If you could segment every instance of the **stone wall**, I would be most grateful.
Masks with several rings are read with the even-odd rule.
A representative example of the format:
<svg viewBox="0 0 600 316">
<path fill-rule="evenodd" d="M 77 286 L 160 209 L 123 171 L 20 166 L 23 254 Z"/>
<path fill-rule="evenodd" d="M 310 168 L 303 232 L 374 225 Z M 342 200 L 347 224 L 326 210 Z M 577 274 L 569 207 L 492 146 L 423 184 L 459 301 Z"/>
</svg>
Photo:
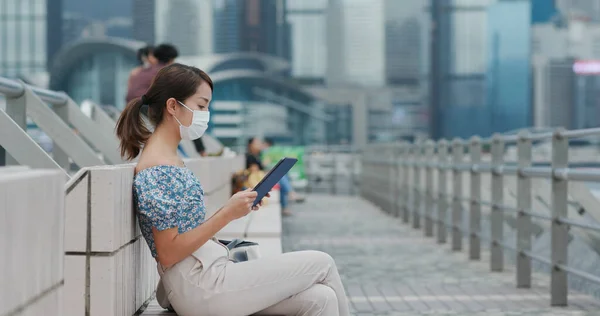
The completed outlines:
<svg viewBox="0 0 600 316">
<path fill-rule="evenodd" d="M 63 190 L 66 179 L 64 173 L 58 170 L 29 170 L 25 167 L 0 168 L 0 239 L 0 295 L 0 315 L 63 315 L 64 253 L 64 197 Z"/>
</svg>

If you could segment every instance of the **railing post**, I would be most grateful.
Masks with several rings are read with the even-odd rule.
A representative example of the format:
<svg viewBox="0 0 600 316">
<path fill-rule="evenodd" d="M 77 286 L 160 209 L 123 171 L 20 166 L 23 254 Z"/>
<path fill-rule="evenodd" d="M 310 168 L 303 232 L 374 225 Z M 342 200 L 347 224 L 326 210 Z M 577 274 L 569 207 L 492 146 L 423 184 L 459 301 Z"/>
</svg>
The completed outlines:
<svg viewBox="0 0 600 316">
<path fill-rule="evenodd" d="M 503 203 L 503 169 L 502 171 L 504 156 L 504 142 L 501 136 L 497 134 L 493 136 L 492 143 L 492 153 L 491 200 L 492 204 L 491 217 L 491 256 L 490 267 L 492 271 L 496 271 L 498 272 L 503 270 L 503 249 L 500 243 L 503 241 L 503 234 L 504 216 L 502 207 Z"/>
<path fill-rule="evenodd" d="M 57 143 L 53 141 L 53 146 L 52 153 L 54 160 L 68 172 L 71 168 L 70 163 L 69 156 L 64 149 L 57 145 Z M 61 120 L 67 124 L 70 124 L 68 118 L 68 110 L 66 106 L 52 106 L 52 110 L 57 114 L 57 116 L 61 118 Z"/>
<path fill-rule="evenodd" d="M 568 140 L 561 133 L 563 129 L 559 129 L 554 134 L 552 142 L 552 166 L 553 172 L 551 197 L 551 207 L 553 220 L 551 226 L 551 247 L 552 255 L 551 257 L 553 266 L 551 274 L 551 306 L 566 306 L 568 302 L 567 291 L 568 291 L 567 276 L 567 272 L 560 268 L 559 265 L 567 265 L 568 261 L 568 225 L 560 223 L 559 218 L 567 218 L 567 213 L 568 183 L 566 179 L 558 176 L 560 169 L 568 167 Z"/>
<path fill-rule="evenodd" d="M 481 159 L 481 139 L 477 136 L 471 137 L 470 146 L 470 158 L 471 162 L 470 179 L 470 217 L 469 221 L 470 229 L 469 258 L 472 260 L 479 260 L 481 255 L 481 243 L 480 239 L 481 227 L 481 176 L 479 166 Z"/>
<path fill-rule="evenodd" d="M 414 175 L 413 184 L 413 195 L 414 207 L 412 211 L 413 219 L 413 229 L 420 229 L 420 218 L 421 198 L 422 200 L 421 191 L 421 174 L 420 165 L 422 157 L 422 151 L 421 144 L 417 143 L 414 147 L 413 158 L 413 177 Z"/>
<path fill-rule="evenodd" d="M 453 166 L 453 183 L 452 216 L 452 250 L 457 251 L 462 250 L 462 240 L 463 236 L 460 228 L 462 225 L 462 172 L 459 168 L 462 162 L 463 158 L 464 145 L 461 139 L 455 139 L 452 144 Z"/>
<path fill-rule="evenodd" d="M 332 151 L 328 151 L 332 156 L 332 170 L 331 187 L 332 193 L 333 195 L 337 195 L 337 178 L 338 166 L 337 153 Z"/>
<path fill-rule="evenodd" d="M 389 150 L 389 171 L 388 173 L 390 178 L 389 180 L 390 186 L 389 191 L 389 195 L 390 215 L 397 216 L 398 212 L 397 210 L 398 198 L 398 188 L 399 184 L 398 177 L 398 171 L 396 159 L 397 152 L 398 148 L 398 144 L 391 144 Z"/>
<path fill-rule="evenodd" d="M 368 190 L 368 183 L 369 179 L 367 175 L 371 170 L 368 160 L 368 156 L 369 148 L 367 148 L 360 153 L 361 168 L 361 172 L 359 176 L 360 176 L 358 184 L 358 188 L 361 196 L 372 202 L 373 200 L 371 194 Z M 316 160 L 314 157 L 312 160 L 316 166 Z M 309 189 L 308 194 L 313 192 Z M 314 170 L 317 168 L 311 168 Z M 308 187 L 311 188 L 310 184 Z M 311 176 L 312 178 L 312 173 Z"/>
<path fill-rule="evenodd" d="M 398 144 L 394 151 L 393 165 L 395 178 L 396 178 L 395 183 L 395 191 L 394 189 L 395 197 L 394 195 L 395 215 L 396 217 L 400 217 L 403 203 L 404 203 L 402 195 L 403 193 L 403 171 L 401 167 L 401 160 L 400 158 L 403 152 L 404 148 L 403 144 Z"/>
<path fill-rule="evenodd" d="M 403 147 L 403 152 L 401 164 L 402 164 L 403 175 L 403 187 L 402 185 L 403 193 L 403 223 L 410 223 L 411 193 L 411 189 L 410 174 L 411 168 L 409 164 L 411 161 L 412 146 L 409 144 L 405 144 Z"/>
<path fill-rule="evenodd" d="M 425 222 L 425 228 L 424 232 L 426 237 L 433 237 L 433 205 L 434 207 L 433 172 L 434 155 L 435 149 L 434 144 L 432 140 L 427 140 L 425 144 L 425 158 L 422 162 L 426 163 L 425 170 L 425 208 L 424 212 Z"/>
<path fill-rule="evenodd" d="M 446 168 L 448 163 L 447 159 L 448 153 L 448 142 L 443 139 L 438 142 L 438 200 L 437 207 L 438 211 L 437 226 L 438 230 L 437 235 L 437 242 L 441 244 L 446 243 L 447 236 L 447 232 L 446 228 L 448 203 L 447 196 L 447 170 Z"/>
<path fill-rule="evenodd" d="M 26 96 L 24 92 L 23 94 L 15 98 L 6 97 L 6 114 L 25 131 L 27 131 L 27 117 L 26 113 L 27 109 Z M 5 159 L 4 162 L 5 165 L 18 165 L 18 162 L 5 150 L 1 150 L 5 152 L 2 153 Z"/>
<path fill-rule="evenodd" d="M 351 148 L 350 153 L 350 181 L 351 185 L 350 188 L 350 195 L 352 196 L 356 195 L 356 175 L 355 173 L 357 168 L 356 164 L 357 166 L 356 160 L 357 154 L 354 148 Z"/>
<path fill-rule="evenodd" d="M 531 179 L 519 171 L 517 185 L 517 207 L 519 211 L 517 218 L 517 262 L 516 279 L 518 288 L 529 288 L 531 285 L 531 258 L 523 252 L 527 251 L 531 251 L 531 216 L 525 213 L 531 211 L 532 198 Z M 525 131 L 520 132 L 517 146 L 518 154 L 518 165 L 519 169 L 531 166 L 532 152 L 532 144 L 529 133 Z"/>
</svg>

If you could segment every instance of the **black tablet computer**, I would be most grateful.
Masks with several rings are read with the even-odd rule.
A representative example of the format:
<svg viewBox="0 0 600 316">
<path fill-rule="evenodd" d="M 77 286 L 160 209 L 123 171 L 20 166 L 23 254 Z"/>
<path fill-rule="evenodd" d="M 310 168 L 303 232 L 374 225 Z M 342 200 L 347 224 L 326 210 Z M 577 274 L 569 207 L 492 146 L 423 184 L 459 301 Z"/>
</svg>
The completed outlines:
<svg viewBox="0 0 600 316">
<path fill-rule="evenodd" d="M 254 188 L 253 191 L 256 191 L 258 194 L 252 206 L 256 206 L 266 195 L 295 164 L 298 160 L 294 158 L 287 158 L 287 157 L 280 160 L 265 176 Z"/>
</svg>

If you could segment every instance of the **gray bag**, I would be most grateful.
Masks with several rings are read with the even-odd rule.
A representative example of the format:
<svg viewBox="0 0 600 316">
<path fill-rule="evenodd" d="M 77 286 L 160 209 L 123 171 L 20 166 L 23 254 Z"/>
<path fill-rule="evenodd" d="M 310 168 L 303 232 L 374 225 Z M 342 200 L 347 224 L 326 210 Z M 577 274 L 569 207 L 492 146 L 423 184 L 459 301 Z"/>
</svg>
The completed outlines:
<svg viewBox="0 0 600 316">
<path fill-rule="evenodd" d="M 230 241 L 226 240 L 219 240 L 219 242 L 226 246 L 229 250 L 229 259 L 235 262 L 242 262 L 256 259 L 260 257 L 259 247 L 258 243 L 247 241 L 240 239 L 234 239 Z M 156 291 L 156 298 L 158 303 L 161 307 L 170 311 L 175 312 L 171 305 L 169 301 L 161 279 L 160 278 Z"/>
</svg>

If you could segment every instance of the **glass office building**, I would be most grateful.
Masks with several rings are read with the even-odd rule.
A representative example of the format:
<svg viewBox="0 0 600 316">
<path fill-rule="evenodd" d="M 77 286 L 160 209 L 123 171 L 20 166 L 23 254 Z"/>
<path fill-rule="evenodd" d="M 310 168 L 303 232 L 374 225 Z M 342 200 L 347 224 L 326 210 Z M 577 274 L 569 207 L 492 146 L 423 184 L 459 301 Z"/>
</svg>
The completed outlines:
<svg viewBox="0 0 600 316">
<path fill-rule="evenodd" d="M 214 5 L 214 24 L 219 27 L 214 27 L 214 53 L 248 52 L 259 52 L 283 58 L 290 60 L 289 26 L 286 20 L 286 0 L 249 0 L 245 1 L 229 0 L 215 0 Z"/>
<path fill-rule="evenodd" d="M 19 77 L 25 77 L 46 71 L 47 53 L 46 41 L 47 31 L 47 0 L 19 0 L 17 1 L 5 0 L 0 2 L 0 76 L 17 78 Z"/>
<path fill-rule="evenodd" d="M 244 145 L 247 138 L 252 136 L 267 137 L 274 139 L 278 144 L 300 145 L 325 143 L 325 126 L 324 122 L 309 115 L 305 112 L 296 110 L 301 106 L 303 110 L 321 112 L 313 109 L 318 107 L 317 101 L 311 95 L 296 87 L 286 84 L 284 80 L 274 78 L 258 72 L 249 72 L 243 71 L 238 74 L 222 72 L 222 76 L 217 73 L 212 77 L 215 83 L 211 113 L 211 120 L 208 131 L 222 142 L 228 146 Z M 267 91 L 266 95 L 256 92 L 258 91 Z"/>
<path fill-rule="evenodd" d="M 294 78 L 303 80 L 307 82 L 324 82 L 326 70 L 327 56 L 327 18 L 326 14 L 328 5 L 327 0 L 287 0 L 287 20 L 290 26 L 291 52 L 291 73 Z"/>
<path fill-rule="evenodd" d="M 321 144 L 325 143 L 325 127 L 322 106 L 312 95 L 296 85 L 286 80 L 281 74 L 289 71 L 289 64 L 282 59 L 258 53 L 234 53 L 230 54 L 178 58 L 178 62 L 199 67 L 210 74 L 215 86 L 211 108 L 211 121 L 209 125 L 208 133 L 216 137 L 226 145 L 234 147 L 245 142 L 248 137 L 253 136 L 271 137 L 281 144 L 302 145 L 316 143 Z M 120 39 L 108 38 L 93 40 L 82 40 L 66 47 L 58 54 L 51 72 L 51 89 L 64 91 L 78 103 L 86 100 L 90 100 L 101 105 L 112 105 L 120 109 L 124 107 L 129 72 L 136 66 L 135 51 L 145 43 Z"/>
<path fill-rule="evenodd" d="M 50 74 L 50 86 L 51 90 L 65 91 L 75 102 L 80 103 L 85 100 L 91 100 L 101 105 L 111 105 L 121 109 L 125 107 L 125 98 L 127 91 L 127 82 L 130 71 L 137 66 L 136 50 L 144 45 L 143 43 L 120 39 L 107 38 L 95 40 L 81 40 L 65 47 L 58 53 Z"/>
<path fill-rule="evenodd" d="M 432 39 L 438 46 L 435 55 L 436 64 L 424 66 L 433 70 L 430 83 L 435 84 L 431 93 L 432 137 L 468 137 L 475 134 L 488 136 L 496 132 L 504 132 L 531 125 L 530 51 L 531 4 L 527 1 L 464 0 L 453 0 L 451 6 L 435 5 L 437 21 L 431 21 L 438 26 L 439 37 Z M 506 16 L 511 16 L 511 23 L 506 23 Z"/>
</svg>

